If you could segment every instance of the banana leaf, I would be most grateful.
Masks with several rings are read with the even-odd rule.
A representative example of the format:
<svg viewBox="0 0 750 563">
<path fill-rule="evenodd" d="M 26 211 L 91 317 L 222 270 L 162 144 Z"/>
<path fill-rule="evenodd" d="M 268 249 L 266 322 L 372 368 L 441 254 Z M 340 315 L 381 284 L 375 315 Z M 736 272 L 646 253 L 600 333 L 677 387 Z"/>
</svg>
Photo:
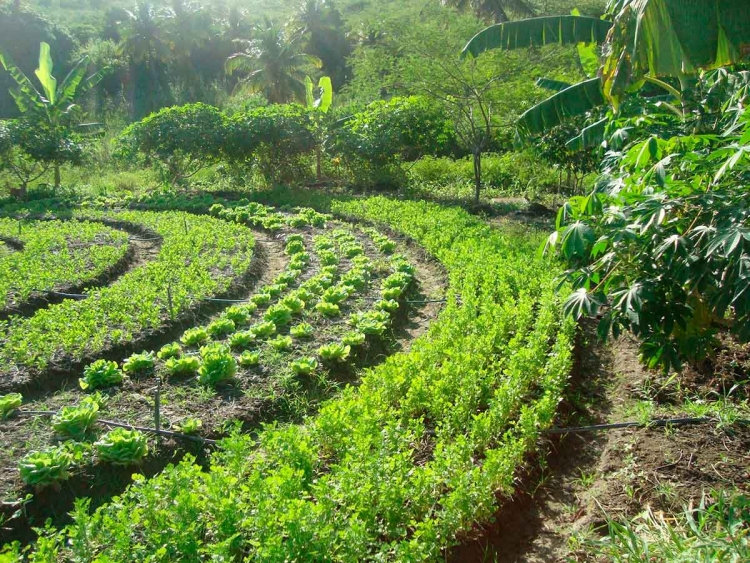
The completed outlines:
<svg viewBox="0 0 750 563">
<path fill-rule="evenodd" d="M 493 25 L 481 31 L 469 41 L 462 53 L 462 57 L 469 55 L 476 57 L 485 51 L 498 48 L 507 50 L 553 44 L 603 43 L 606 39 L 612 24 L 608 21 L 595 18 L 582 16 L 567 15 L 532 18 Z"/>
<path fill-rule="evenodd" d="M 605 100 L 602 93 L 601 82 L 599 78 L 594 78 L 573 85 L 558 92 L 544 101 L 531 108 L 521 115 L 518 122 L 518 130 L 522 137 L 542 133 L 560 124 L 568 118 L 584 114 L 589 111 L 604 104 Z"/>
</svg>

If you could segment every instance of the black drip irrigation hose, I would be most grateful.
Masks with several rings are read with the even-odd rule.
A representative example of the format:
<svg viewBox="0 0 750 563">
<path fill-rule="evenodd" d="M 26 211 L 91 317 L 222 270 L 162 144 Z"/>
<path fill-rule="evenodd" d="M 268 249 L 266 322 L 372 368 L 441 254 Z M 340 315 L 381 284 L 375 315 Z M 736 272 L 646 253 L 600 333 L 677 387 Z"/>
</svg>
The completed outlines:
<svg viewBox="0 0 750 563">
<path fill-rule="evenodd" d="M 630 428 L 649 428 L 654 427 L 677 426 L 698 425 L 720 423 L 719 419 L 707 417 L 691 418 L 655 419 L 647 423 L 637 422 L 626 422 L 585 426 L 581 427 L 559 428 L 553 427 L 542 432 L 543 434 L 552 435 L 577 434 L 583 433 L 607 431 L 612 430 Z M 750 420 L 746 419 L 738 419 L 731 422 L 735 424 L 746 426 L 750 426 Z"/>
<path fill-rule="evenodd" d="M 210 445 L 216 445 L 219 441 L 167 430 L 142 427 L 115 421 L 100 419 L 95 422 L 105 426 L 123 428 L 153 434 L 159 436 L 163 436 Z M 52 417 L 59 413 L 55 411 L 34 411 L 16 410 L 12 416 L 21 417 Z"/>
</svg>

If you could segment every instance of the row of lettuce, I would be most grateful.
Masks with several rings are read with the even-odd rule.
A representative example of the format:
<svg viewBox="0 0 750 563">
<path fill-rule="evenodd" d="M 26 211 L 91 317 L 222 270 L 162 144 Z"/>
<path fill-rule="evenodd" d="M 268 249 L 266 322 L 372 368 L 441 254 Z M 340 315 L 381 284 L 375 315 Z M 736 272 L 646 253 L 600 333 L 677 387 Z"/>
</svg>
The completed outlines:
<svg viewBox="0 0 750 563">
<path fill-rule="evenodd" d="M 564 320 L 554 292 L 554 273 L 548 264 L 532 258 L 537 239 L 500 233 L 464 212 L 424 203 L 377 199 L 334 203 L 334 212 L 385 224 L 415 239 L 445 265 L 450 275 L 450 304 L 426 336 L 416 340 L 408 353 L 398 354 L 364 374 L 359 387 L 350 387 L 303 425 L 266 427 L 256 438 L 238 435 L 226 440 L 207 472 L 188 459 L 151 480 L 139 479 L 121 497 L 90 514 L 87 501 L 81 499 L 74 512 L 74 523 L 63 532 L 46 531 L 33 548 L 34 561 L 75 560 L 122 561 L 440 561 L 444 550 L 495 510 L 498 492 L 510 493 L 518 470 L 535 447 L 540 431 L 552 423 L 571 367 L 574 323 Z M 19 556 L 19 546 L 8 546 L 8 558 Z"/>
</svg>

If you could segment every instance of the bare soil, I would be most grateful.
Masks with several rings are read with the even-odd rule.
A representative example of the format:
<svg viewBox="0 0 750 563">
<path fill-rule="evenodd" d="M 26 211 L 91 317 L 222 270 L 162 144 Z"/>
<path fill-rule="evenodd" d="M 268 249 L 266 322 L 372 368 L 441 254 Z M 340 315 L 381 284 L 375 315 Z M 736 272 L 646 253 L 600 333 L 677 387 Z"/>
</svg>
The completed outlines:
<svg viewBox="0 0 750 563">
<path fill-rule="evenodd" d="M 606 533 L 606 518 L 632 518 L 646 508 L 671 513 L 715 490 L 750 491 L 750 429 L 739 425 L 722 428 L 710 425 L 657 428 L 634 428 L 595 433 L 571 434 L 546 440 L 539 449 L 547 455 L 530 460 L 526 471 L 520 475 L 517 493 L 510 499 L 499 499 L 501 507 L 491 524 L 476 529 L 446 556 L 446 560 L 457 563 L 491 562 L 496 563 L 560 563 L 574 561 L 597 561 L 589 552 L 581 548 L 580 540 L 591 534 Z M 586 325 L 578 347 L 579 360 L 566 401 L 561 408 L 560 427 L 634 420 L 637 405 L 647 396 L 659 406 L 674 408 L 678 403 L 673 394 L 655 393 L 670 379 L 644 369 L 638 359 L 638 344 L 627 337 L 605 345 L 595 342 L 594 327 Z M 728 339 L 708 372 L 687 370 L 670 381 L 684 380 L 680 400 L 690 396 L 708 397 L 725 389 L 730 380 L 747 390 L 747 350 Z"/>
</svg>

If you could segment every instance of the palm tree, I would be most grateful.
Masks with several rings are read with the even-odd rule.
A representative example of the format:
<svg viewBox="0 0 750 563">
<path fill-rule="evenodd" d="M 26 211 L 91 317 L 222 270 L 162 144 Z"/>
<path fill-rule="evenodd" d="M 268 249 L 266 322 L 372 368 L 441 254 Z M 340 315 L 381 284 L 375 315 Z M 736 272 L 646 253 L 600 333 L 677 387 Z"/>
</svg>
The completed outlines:
<svg viewBox="0 0 750 563">
<path fill-rule="evenodd" d="M 344 30 L 344 24 L 340 13 L 331 0 L 305 0 L 296 12 L 292 21 L 298 33 L 304 35 L 306 42 L 306 51 L 321 59 L 323 73 L 331 77 L 334 85 L 341 87 L 347 78 L 347 68 L 346 59 L 351 54 L 352 46 Z"/>
<path fill-rule="evenodd" d="M 536 15 L 533 6 L 526 0 L 441 0 L 441 3 L 446 6 L 451 6 L 461 10 L 466 10 L 470 9 L 476 13 L 479 17 L 490 20 L 497 23 L 505 22 L 510 20 L 509 14 L 521 17 L 530 17 Z"/>
<path fill-rule="evenodd" d="M 238 88 L 261 93 L 272 103 L 286 103 L 292 101 L 304 102 L 306 98 L 305 67 L 312 65 L 319 69 L 322 65 L 321 59 L 302 51 L 302 36 L 298 34 L 287 38 L 282 28 L 267 19 L 264 25 L 255 27 L 255 39 L 235 41 L 245 46 L 243 51 L 232 54 L 225 63 L 226 72 L 231 74 L 237 71 L 248 74 L 238 83 Z"/>
<path fill-rule="evenodd" d="M 128 58 L 130 66 L 131 107 L 134 119 L 139 119 L 171 102 L 171 94 L 167 76 L 167 63 L 173 58 L 165 22 L 174 15 L 170 10 L 153 8 L 148 2 L 138 2 L 134 11 L 126 11 L 127 17 L 120 47 L 121 52 Z"/>
</svg>

